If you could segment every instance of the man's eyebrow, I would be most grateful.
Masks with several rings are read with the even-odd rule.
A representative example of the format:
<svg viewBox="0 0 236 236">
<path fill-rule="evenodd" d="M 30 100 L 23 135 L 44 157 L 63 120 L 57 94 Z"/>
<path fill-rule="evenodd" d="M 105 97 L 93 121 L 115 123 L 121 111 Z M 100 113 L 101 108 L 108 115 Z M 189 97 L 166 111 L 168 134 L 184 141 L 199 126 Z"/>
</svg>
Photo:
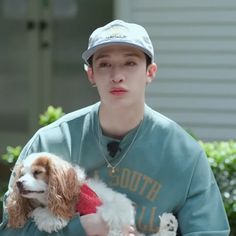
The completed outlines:
<svg viewBox="0 0 236 236">
<path fill-rule="evenodd" d="M 109 57 L 109 55 L 104 53 L 105 54 L 99 54 L 101 55 L 94 56 L 94 60 L 96 61 L 103 58 Z"/>
<path fill-rule="evenodd" d="M 138 53 L 132 52 L 128 52 L 124 54 L 124 56 L 129 57 L 136 57 L 140 58 L 142 56 Z M 94 60 L 97 61 L 97 60 L 109 57 L 109 54 L 103 53 L 94 57 Z"/>
<path fill-rule="evenodd" d="M 125 55 L 125 56 L 136 57 L 140 58 L 142 56 L 138 53 L 132 52 L 127 52 Z"/>
</svg>

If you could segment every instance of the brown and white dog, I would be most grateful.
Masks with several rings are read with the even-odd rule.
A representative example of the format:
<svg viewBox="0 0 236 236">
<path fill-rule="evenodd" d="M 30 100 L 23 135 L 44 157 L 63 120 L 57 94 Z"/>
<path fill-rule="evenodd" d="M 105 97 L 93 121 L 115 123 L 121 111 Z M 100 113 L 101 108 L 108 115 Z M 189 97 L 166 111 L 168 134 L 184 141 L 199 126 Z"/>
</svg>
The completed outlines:
<svg viewBox="0 0 236 236">
<path fill-rule="evenodd" d="M 87 185 L 95 192 L 102 203 L 96 206 L 96 211 L 102 217 L 109 227 L 109 236 L 119 236 L 124 235 L 123 229 L 130 225 L 134 225 L 135 221 L 135 210 L 131 200 L 126 197 L 126 195 L 116 192 L 105 185 L 102 181 L 95 179 L 86 179 L 84 171 L 80 168 L 74 166 L 55 155 L 50 153 L 43 152 L 41 153 L 33 153 L 23 160 L 21 164 L 15 166 L 15 171 L 16 175 L 12 190 L 9 194 L 7 201 L 7 209 L 9 217 L 8 224 L 9 227 L 18 228 L 23 227 L 26 221 L 29 217 L 33 218 L 40 231 L 45 231 L 49 233 L 59 230 L 66 226 L 71 218 L 78 213 L 76 209 L 80 200 L 82 186 Z M 176 235 L 177 225 L 177 221 L 172 214 L 166 213 L 161 217 L 160 231 L 155 236 L 164 235 L 172 236 Z"/>
</svg>

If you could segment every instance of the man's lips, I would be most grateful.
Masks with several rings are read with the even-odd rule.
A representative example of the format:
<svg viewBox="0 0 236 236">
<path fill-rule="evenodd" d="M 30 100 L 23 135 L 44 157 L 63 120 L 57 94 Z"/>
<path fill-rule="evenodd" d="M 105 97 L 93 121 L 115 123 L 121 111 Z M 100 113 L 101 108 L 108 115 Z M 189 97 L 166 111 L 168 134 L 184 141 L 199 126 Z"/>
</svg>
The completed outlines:
<svg viewBox="0 0 236 236">
<path fill-rule="evenodd" d="M 127 92 L 127 90 L 123 88 L 112 88 L 110 91 L 111 94 L 116 95 L 121 95 Z"/>
</svg>

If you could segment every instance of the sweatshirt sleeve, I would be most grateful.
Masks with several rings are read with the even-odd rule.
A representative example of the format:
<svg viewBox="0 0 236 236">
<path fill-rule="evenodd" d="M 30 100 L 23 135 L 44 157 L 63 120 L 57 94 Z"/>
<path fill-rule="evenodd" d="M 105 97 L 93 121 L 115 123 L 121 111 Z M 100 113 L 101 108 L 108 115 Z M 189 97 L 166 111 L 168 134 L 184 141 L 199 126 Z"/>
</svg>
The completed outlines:
<svg viewBox="0 0 236 236">
<path fill-rule="evenodd" d="M 45 236 L 49 235 L 48 233 L 43 231 L 39 231 L 37 227 L 31 219 L 29 219 L 23 227 L 19 229 L 16 229 L 8 228 L 6 224 L 2 223 L 0 227 L 0 235 L 3 236 L 13 236 L 11 235 L 18 236 Z M 79 219 L 79 216 L 74 216 L 66 227 L 59 231 L 50 233 L 50 236 L 76 236 L 80 235 L 81 236 L 86 236 L 86 234 L 83 228 Z"/>
<path fill-rule="evenodd" d="M 181 235 L 186 236 L 205 236 L 209 235 L 220 236 L 226 236 L 230 233 L 229 226 L 221 195 L 205 154 L 202 152 L 197 162 L 192 175 L 188 192 L 186 200 L 177 214 Z"/>
</svg>

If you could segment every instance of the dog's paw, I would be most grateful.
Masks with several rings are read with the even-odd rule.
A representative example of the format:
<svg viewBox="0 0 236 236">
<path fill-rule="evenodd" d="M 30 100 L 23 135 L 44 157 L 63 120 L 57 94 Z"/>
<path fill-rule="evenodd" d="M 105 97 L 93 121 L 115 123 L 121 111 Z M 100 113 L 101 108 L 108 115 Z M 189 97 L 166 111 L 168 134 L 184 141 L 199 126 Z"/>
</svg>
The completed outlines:
<svg viewBox="0 0 236 236">
<path fill-rule="evenodd" d="M 176 236 L 177 234 L 178 223 L 177 220 L 173 214 L 169 213 L 163 213 L 160 217 L 159 215 L 160 220 L 160 224 L 159 231 L 155 233 L 149 235 L 152 236 Z M 137 231 L 136 236 L 145 236 L 145 234 L 138 232 Z"/>
<path fill-rule="evenodd" d="M 34 209 L 32 213 L 31 212 L 31 217 L 32 217 L 37 226 L 40 231 L 45 231 L 49 233 L 56 231 L 55 232 L 65 227 L 68 223 L 68 220 L 65 220 L 61 218 L 59 218 L 55 216 L 46 208 L 39 208 L 41 207 Z"/>
<path fill-rule="evenodd" d="M 160 236 L 176 236 L 177 232 L 178 224 L 177 220 L 173 214 L 169 213 L 164 213 L 159 217 L 160 219 L 160 227 L 159 231 L 157 235 Z"/>
</svg>

